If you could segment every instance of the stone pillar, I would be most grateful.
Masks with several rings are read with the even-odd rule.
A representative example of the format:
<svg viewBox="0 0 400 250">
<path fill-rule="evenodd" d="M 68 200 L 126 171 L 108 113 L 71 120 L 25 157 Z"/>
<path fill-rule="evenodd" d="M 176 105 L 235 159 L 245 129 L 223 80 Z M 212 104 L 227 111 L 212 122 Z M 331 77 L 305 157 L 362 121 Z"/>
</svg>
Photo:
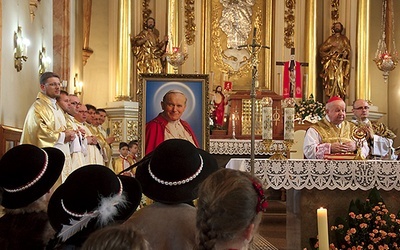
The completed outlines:
<svg viewBox="0 0 400 250">
<path fill-rule="evenodd" d="M 113 155 L 114 157 L 119 155 L 119 142 L 128 142 L 132 140 L 138 139 L 139 132 L 138 125 L 138 114 L 139 106 L 137 102 L 123 101 L 110 102 L 105 109 L 107 113 L 110 131 L 110 136 L 115 136 L 115 141 L 112 145 Z"/>
</svg>

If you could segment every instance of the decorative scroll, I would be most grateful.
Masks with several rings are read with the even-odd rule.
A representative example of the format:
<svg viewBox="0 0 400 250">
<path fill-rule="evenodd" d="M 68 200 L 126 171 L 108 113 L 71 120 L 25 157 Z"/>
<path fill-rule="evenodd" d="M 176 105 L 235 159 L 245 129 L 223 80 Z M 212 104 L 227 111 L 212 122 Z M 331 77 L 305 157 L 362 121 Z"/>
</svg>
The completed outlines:
<svg viewBox="0 0 400 250">
<path fill-rule="evenodd" d="M 231 155 L 250 155 L 251 147 L 251 140 L 240 140 L 220 139 L 222 140 L 211 139 L 210 142 L 210 154 Z M 255 146 L 255 155 L 270 155 L 273 150 L 278 151 L 278 150 L 283 151 L 285 148 L 283 141 L 278 141 L 274 140 L 271 147 L 272 151 L 266 152 L 264 144 L 260 141 L 256 141 Z"/>
<path fill-rule="evenodd" d="M 184 11 L 185 17 L 185 34 L 186 42 L 188 45 L 192 45 L 194 43 L 195 39 L 196 24 L 195 23 L 195 17 L 194 0 L 185 0 L 185 13 Z"/>
<path fill-rule="evenodd" d="M 284 19 L 286 26 L 284 29 L 284 43 L 286 48 L 294 48 L 294 41 L 293 41 L 295 22 L 295 18 L 294 13 L 296 2 L 295 0 L 285 0 L 285 14 Z"/>
<path fill-rule="evenodd" d="M 266 186 L 275 189 L 279 189 L 283 188 L 288 189 L 292 188 L 297 190 L 304 189 L 311 189 L 315 188 L 320 190 L 324 189 L 355 190 L 369 190 L 375 187 L 386 191 L 393 190 L 400 190 L 400 162 L 396 161 L 339 161 L 317 160 L 299 160 L 277 161 L 256 159 L 254 166 L 255 175 L 261 179 Z M 250 172 L 250 159 L 242 160 L 243 170 Z"/>
</svg>

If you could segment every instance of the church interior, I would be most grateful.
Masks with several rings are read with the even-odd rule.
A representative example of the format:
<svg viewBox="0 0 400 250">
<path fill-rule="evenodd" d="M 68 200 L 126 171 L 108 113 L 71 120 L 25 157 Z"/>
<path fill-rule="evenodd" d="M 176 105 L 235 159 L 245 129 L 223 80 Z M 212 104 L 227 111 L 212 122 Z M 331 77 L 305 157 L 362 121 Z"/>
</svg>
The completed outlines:
<svg viewBox="0 0 400 250">
<path fill-rule="evenodd" d="M 294 143 L 288 146 L 285 131 L 285 99 L 290 98 L 298 105 L 307 100 L 324 104 L 333 96 L 339 95 L 345 101 L 347 119 L 352 119 L 352 103 L 359 98 L 370 102 L 370 119 L 382 122 L 396 134 L 400 131 L 400 84 L 400 69 L 396 68 L 398 57 L 395 43 L 400 41 L 400 2 L 393 0 L 357 0 L 351 1 L 329 0 L 167 0 L 163 1 L 149 0 L 18 0 L 14 1 L 0 0 L 1 31 L 0 92 L 0 157 L 10 148 L 18 144 L 27 111 L 40 91 L 39 75 L 49 70 L 61 76 L 62 88 L 70 94 L 76 94 L 84 104 L 91 104 L 107 111 L 108 119 L 104 126 L 116 139 L 112 145 L 114 156 L 118 154 L 118 142 L 139 140 L 141 152 L 144 156 L 143 138 L 150 95 L 149 83 L 154 80 L 166 81 L 200 82 L 200 129 L 201 147 L 216 156 L 220 166 L 239 164 L 238 169 L 255 171 L 261 177 L 264 173 L 262 166 L 287 168 L 283 163 L 269 163 L 266 159 L 279 151 L 292 160 L 303 161 L 302 138 L 310 123 L 309 118 L 296 114 L 294 124 Z M 260 230 L 260 235 L 268 241 L 269 249 L 302 249 L 309 246 L 308 239 L 317 235 L 316 208 L 327 206 L 334 211 L 334 204 L 342 208 L 329 215 L 329 223 L 333 225 L 336 215 L 344 212 L 352 198 L 365 197 L 370 186 L 354 190 L 350 194 L 332 187 L 314 184 L 315 191 L 288 188 L 276 183 L 271 185 L 271 210 L 264 218 Z M 145 29 L 149 17 L 153 18 L 157 37 L 163 44 L 160 71 L 142 70 L 135 48 L 135 37 Z M 339 68 L 346 64 L 340 80 L 334 80 L 325 69 L 324 60 L 335 53 L 334 48 L 324 56 L 321 48 L 335 32 L 335 23 L 342 23 L 340 34 L 347 38 L 348 50 L 340 60 Z M 273 101 L 271 112 L 270 145 L 258 143 L 264 139 L 263 102 L 269 98 Z M 213 119 L 214 107 L 210 109 L 219 85 L 224 97 L 219 121 Z M 389 191 L 398 187 L 385 187 L 383 196 L 395 204 L 396 197 Z M 400 138 L 393 139 L 393 148 L 400 147 Z M 291 77 L 288 68 L 295 69 L 295 77 Z M 386 163 L 394 168 L 396 163 Z"/>
</svg>

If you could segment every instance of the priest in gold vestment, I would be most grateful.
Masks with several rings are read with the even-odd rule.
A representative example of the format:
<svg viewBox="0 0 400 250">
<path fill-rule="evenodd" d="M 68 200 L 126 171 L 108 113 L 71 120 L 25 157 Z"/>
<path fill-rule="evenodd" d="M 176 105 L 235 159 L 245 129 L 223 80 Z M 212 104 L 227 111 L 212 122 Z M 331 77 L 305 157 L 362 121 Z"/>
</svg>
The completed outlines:
<svg viewBox="0 0 400 250">
<path fill-rule="evenodd" d="M 61 85 L 59 76 L 52 72 L 46 72 L 41 75 L 40 82 L 40 86 L 41 92 L 39 92 L 35 101 L 30 108 L 26 116 L 21 137 L 20 144 L 31 144 L 41 148 L 46 147 L 55 147 L 63 151 L 65 158 L 64 168 L 70 168 L 71 162 L 69 143 L 75 139 L 75 132 L 72 128 L 68 128 L 63 111 L 56 102 L 56 98 L 60 95 Z M 61 177 L 56 184 L 57 185 L 61 184 Z"/>
<path fill-rule="evenodd" d="M 309 128 L 306 133 L 304 140 L 303 149 L 304 154 L 307 159 L 323 159 L 325 154 L 337 154 L 356 153 L 357 148 L 356 143 L 352 138 L 352 133 L 355 126 L 354 124 L 345 120 L 346 116 L 346 106 L 344 101 L 339 97 L 336 96 L 329 99 L 326 105 L 326 114 L 325 118 Z M 361 153 L 364 158 L 369 155 L 369 148 L 366 140 L 364 140 L 362 144 Z"/>
</svg>

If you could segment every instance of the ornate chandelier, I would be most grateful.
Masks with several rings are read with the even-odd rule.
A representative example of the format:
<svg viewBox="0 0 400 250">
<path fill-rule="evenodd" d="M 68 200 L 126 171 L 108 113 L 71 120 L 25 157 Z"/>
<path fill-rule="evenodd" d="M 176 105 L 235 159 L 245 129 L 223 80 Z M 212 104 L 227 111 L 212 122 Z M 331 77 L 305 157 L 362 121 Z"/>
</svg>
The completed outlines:
<svg viewBox="0 0 400 250">
<path fill-rule="evenodd" d="M 378 42 L 378 47 L 375 56 L 374 60 L 377 66 L 383 73 L 384 80 L 386 83 L 389 75 L 389 72 L 393 70 L 396 66 L 398 62 L 398 54 L 395 46 L 394 33 L 394 19 L 393 4 L 393 0 L 387 0 L 383 0 L 382 5 L 381 35 L 381 37 Z M 391 33 L 386 38 L 386 31 Z M 385 26 L 388 19 L 388 27 Z M 388 10 L 388 1 L 390 5 Z"/>
</svg>

